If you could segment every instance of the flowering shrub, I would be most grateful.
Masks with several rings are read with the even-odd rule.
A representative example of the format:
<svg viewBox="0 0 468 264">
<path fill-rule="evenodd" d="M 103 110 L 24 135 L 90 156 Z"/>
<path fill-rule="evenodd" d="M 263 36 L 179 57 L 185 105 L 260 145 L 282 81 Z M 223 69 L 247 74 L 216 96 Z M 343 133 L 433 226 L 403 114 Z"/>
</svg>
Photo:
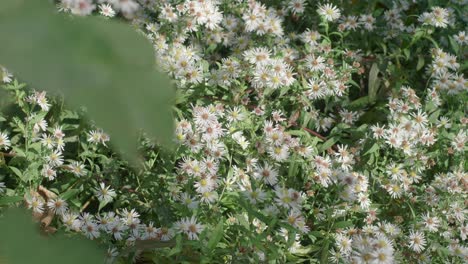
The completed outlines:
<svg viewBox="0 0 468 264">
<path fill-rule="evenodd" d="M 0 205 L 12 205 L 23 200 L 47 231 L 66 230 L 70 236 L 85 236 L 108 248 L 107 261 L 121 263 L 132 261 L 214 263 L 462 263 L 468 261 L 467 234 L 467 205 L 468 177 L 465 171 L 467 131 L 466 105 L 468 84 L 463 74 L 466 70 L 466 1 L 303 1 L 227 1 L 205 0 L 195 1 L 63 0 L 58 2 L 58 11 L 84 16 L 102 16 L 128 20 L 153 44 L 158 64 L 177 84 L 175 151 L 159 147 L 142 135 L 138 146 L 143 160 L 141 167 L 134 169 L 111 148 L 112 139 L 105 132 L 83 118 L 84 112 L 67 110 L 61 99 L 30 88 L 16 79 L 7 69 L 3 69 L 3 90 L 11 95 L 10 105 L 0 114 Z"/>
</svg>

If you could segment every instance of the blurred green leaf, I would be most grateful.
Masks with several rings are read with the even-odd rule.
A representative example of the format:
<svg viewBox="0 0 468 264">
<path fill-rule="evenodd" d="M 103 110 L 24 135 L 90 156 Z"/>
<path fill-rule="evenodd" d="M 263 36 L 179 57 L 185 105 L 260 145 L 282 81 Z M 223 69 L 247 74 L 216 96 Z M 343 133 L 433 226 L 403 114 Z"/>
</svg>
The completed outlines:
<svg viewBox="0 0 468 264">
<path fill-rule="evenodd" d="M 351 102 L 350 101 L 349 107 L 355 109 L 357 109 L 362 108 L 368 104 L 369 104 L 369 96 L 363 96 Z"/>
<path fill-rule="evenodd" d="M 339 229 L 344 228 L 348 227 L 353 226 L 353 223 L 350 221 L 342 221 L 338 222 L 334 224 L 334 228 L 338 228 L 336 229 L 341 228 Z"/>
<path fill-rule="evenodd" d="M 366 151 L 366 149 L 363 150 L 367 152 L 364 153 L 363 157 L 364 156 L 365 156 L 373 153 L 379 150 L 379 145 L 376 143 L 375 143 Z"/>
<path fill-rule="evenodd" d="M 18 202 L 23 200 L 23 197 L 21 196 L 5 196 L 0 198 L 0 206 L 4 205 L 8 205 L 12 203 Z"/>
<path fill-rule="evenodd" d="M 136 151 L 137 141 L 141 128 L 152 137 L 156 137 L 161 143 L 170 144 L 173 131 L 171 108 L 174 98 L 174 93 L 168 78 L 155 70 L 154 52 L 151 43 L 129 25 L 96 17 L 68 17 L 53 13 L 54 6 L 42 1 L 2 0 L 0 4 L 0 34 L 8 38 L 0 43 L 0 62 L 12 71 L 28 81 L 37 89 L 46 90 L 64 95 L 67 102 L 76 107 L 85 106 L 90 116 L 96 123 L 110 134 L 115 144 L 127 158 L 136 161 Z"/>
<path fill-rule="evenodd" d="M 369 73 L 368 90 L 369 101 L 372 102 L 376 99 L 377 92 L 380 85 L 380 81 L 378 78 L 379 69 L 377 63 L 373 63 L 372 65 Z"/>
<path fill-rule="evenodd" d="M 10 209 L 0 221 L 0 258 L 5 259 L 7 264 L 23 264 L 27 263 L 44 264 L 79 264 L 83 263 L 92 264 L 100 264 L 104 263 L 105 252 L 99 249 L 97 245 L 92 241 L 85 239 L 69 238 L 59 235 L 49 237 L 41 236 L 39 232 L 39 227 L 31 221 L 32 217 L 29 212 L 17 208 L 15 209 Z"/>
<path fill-rule="evenodd" d="M 79 193 L 80 193 L 80 190 L 78 189 L 71 189 L 69 190 L 68 190 L 60 195 L 62 199 L 66 200 L 70 199 L 74 197 Z"/>
<path fill-rule="evenodd" d="M 458 44 L 453 37 L 449 37 L 449 41 L 451 46 L 453 50 L 456 54 L 458 53 L 460 48 Z"/>
<path fill-rule="evenodd" d="M 417 72 L 418 71 L 423 68 L 425 63 L 424 56 L 420 55 L 418 55 L 418 60 L 416 68 Z"/>
<path fill-rule="evenodd" d="M 220 241 L 222 239 L 224 231 L 224 218 L 221 218 L 220 220 L 213 231 L 207 245 L 209 251 L 212 251 Z"/>
<path fill-rule="evenodd" d="M 337 141 L 337 139 L 333 137 L 329 139 L 325 142 L 323 144 L 320 148 L 320 152 L 325 151 L 334 145 Z"/>
<path fill-rule="evenodd" d="M 328 239 L 326 239 L 322 248 L 321 254 L 320 263 L 328 263 L 328 255 L 329 245 L 330 243 Z"/>
<path fill-rule="evenodd" d="M 14 172 L 14 174 L 18 176 L 21 180 L 26 181 L 26 179 L 24 177 L 22 172 L 17 168 L 11 166 L 9 167 L 12 172 Z"/>
</svg>

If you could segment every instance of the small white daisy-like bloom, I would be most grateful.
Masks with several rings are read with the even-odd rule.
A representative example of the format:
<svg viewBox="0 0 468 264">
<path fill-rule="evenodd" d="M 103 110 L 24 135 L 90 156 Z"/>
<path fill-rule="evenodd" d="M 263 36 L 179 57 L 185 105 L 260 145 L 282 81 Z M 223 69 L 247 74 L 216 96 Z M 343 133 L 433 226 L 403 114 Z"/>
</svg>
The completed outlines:
<svg viewBox="0 0 468 264">
<path fill-rule="evenodd" d="M 332 126 L 335 121 L 332 117 L 325 117 L 318 120 L 317 121 L 315 125 L 316 125 L 317 132 L 323 131 L 325 132 L 329 130 Z"/>
<path fill-rule="evenodd" d="M 464 224 L 466 225 L 460 227 L 460 236 L 462 240 L 463 241 L 467 239 L 468 233 L 468 223 Z"/>
<path fill-rule="evenodd" d="M 79 220 L 83 223 L 93 222 L 95 221 L 94 219 L 94 215 L 91 214 L 87 212 L 84 212 L 79 215 Z"/>
<path fill-rule="evenodd" d="M 130 16 L 136 12 L 139 8 L 140 7 L 138 3 L 133 0 L 110 0 L 106 1 L 109 2 L 115 8 L 113 9 L 119 10 L 127 16 Z"/>
<path fill-rule="evenodd" d="M 96 7 L 93 3 L 92 0 L 73 0 L 71 5 L 70 10 L 72 13 L 73 14 L 83 16 L 89 15 L 93 12 Z"/>
<path fill-rule="evenodd" d="M 6 133 L 4 132 L 0 132 L 0 149 L 3 149 L 8 150 L 10 148 L 11 144 L 11 143 Z"/>
<path fill-rule="evenodd" d="M 374 24 L 376 20 L 371 14 L 364 14 L 360 16 L 359 21 L 364 27 L 365 29 L 369 31 L 373 31 L 375 27 Z"/>
<path fill-rule="evenodd" d="M 196 190 L 198 193 L 202 193 L 209 192 L 215 188 L 216 184 L 211 178 L 207 177 L 205 178 L 201 178 L 199 181 L 195 182 L 194 186 Z"/>
<path fill-rule="evenodd" d="M 424 250 L 424 249 L 426 245 L 426 240 L 424 234 L 421 232 L 412 230 L 410 231 L 409 240 L 409 248 L 418 253 L 419 253 Z"/>
<path fill-rule="evenodd" d="M 215 113 L 211 111 L 208 107 L 194 107 L 193 109 L 193 113 L 195 124 L 199 127 L 205 127 L 203 128 L 209 127 L 218 122 Z"/>
<path fill-rule="evenodd" d="M 58 151 L 60 150 L 55 150 L 53 153 L 49 154 L 46 158 L 46 160 L 50 166 L 55 167 L 63 165 L 63 157 L 62 152 Z"/>
<path fill-rule="evenodd" d="M 460 31 L 459 33 L 453 36 L 453 37 L 458 44 L 461 45 L 467 45 L 468 43 L 468 37 L 466 35 L 466 31 Z"/>
<path fill-rule="evenodd" d="M 351 252 L 352 246 L 352 242 L 353 240 L 347 236 L 340 233 L 337 233 L 335 237 L 335 243 L 341 254 L 346 255 L 347 255 Z"/>
<path fill-rule="evenodd" d="M 135 209 L 131 209 L 130 211 L 126 208 L 124 208 L 120 214 L 121 214 L 122 218 L 121 220 L 126 224 L 129 225 L 132 223 L 136 223 L 137 221 L 139 224 L 139 219 L 140 215 L 139 214 Z"/>
<path fill-rule="evenodd" d="M 340 17 L 341 13 L 339 9 L 335 6 L 329 3 L 327 3 L 327 4 L 319 6 L 317 11 L 319 15 L 323 17 L 328 21 L 334 21 L 338 19 Z"/>
<path fill-rule="evenodd" d="M 465 215 L 467 215 L 468 211 L 466 208 L 467 207 L 462 206 L 460 202 L 455 202 L 450 204 L 450 212 L 453 218 L 460 222 L 464 222 L 465 220 Z"/>
<path fill-rule="evenodd" d="M 112 247 L 109 247 L 106 253 L 106 258 L 105 262 L 106 264 L 110 264 L 114 263 L 115 258 L 119 255 L 119 253 L 116 248 Z"/>
<path fill-rule="evenodd" d="M 34 196 L 29 200 L 27 200 L 27 204 L 29 209 L 32 209 L 34 213 L 41 214 L 44 212 L 44 203 L 43 199 L 36 196 Z"/>
<path fill-rule="evenodd" d="M 288 216 L 286 222 L 291 225 L 298 229 L 300 231 L 304 233 L 310 232 L 309 231 L 310 229 L 309 228 L 305 223 L 305 219 L 302 215 L 300 211 L 298 210 L 292 209 L 288 214 Z"/>
<path fill-rule="evenodd" d="M 49 149 L 53 149 L 55 147 L 56 143 L 54 138 L 50 135 L 43 133 L 45 134 L 42 134 L 41 144 L 44 146 Z"/>
<path fill-rule="evenodd" d="M 47 121 L 42 118 L 42 119 L 38 121 L 38 122 L 34 124 L 33 129 L 33 130 L 35 133 L 39 133 L 41 131 L 46 131 L 47 127 L 48 126 Z"/>
<path fill-rule="evenodd" d="M 430 232 L 437 232 L 439 227 L 440 221 L 437 217 L 433 216 L 429 216 L 431 215 L 429 213 L 425 213 L 427 214 L 423 216 L 423 222 L 424 224 L 426 229 Z"/>
<path fill-rule="evenodd" d="M 368 194 L 364 193 L 359 193 L 358 196 L 358 201 L 360 205 L 360 207 L 364 210 L 365 210 L 369 209 L 371 201 L 370 200 Z"/>
<path fill-rule="evenodd" d="M 194 209 L 198 208 L 198 206 L 199 202 L 194 198 L 189 195 L 189 194 L 185 192 L 181 194 L 179 200 L 186 206 L 190 209 Z"/>
<path fill-rule="evenodd" d="M 42 169 L 41 171 L 41 175 L 49 180 L 54 180 L 56 177 L 56 170 L 51 166 L 47 164 L 45 164 Z"/>
<path fill-rule="evenodd" d="M 273 146 L 269 148 L 268 149 L 268 154 L 269 152 L 270 157 L 279 162 L 286 160 L 289 156 L 289 147 L 286 145 L 283 145 L 279 146 Z"/>
<path fill-rule="evenodd" d="M 200 201 L 204 203 L 211 204 L 217 201 L 219 197 L 217 192 L 215 191 L 208 191 L 206 192 L 202 192 L 201 194 Z"/>
<path fill-rule="evenodd" d="M 318 42 L 321 38 L 321 36 L 319 32 L 317 31 L 312 31 L 309 28 L 300 35 L 302 41 L 307 44 L 314 46 L 318 45 Z"/>
<path fill-rule="evenodd" d="M 102 132 L 95 130 L 93 130 L 89 132 L 88 141 L 88 142 L 96 144 L 100 143 L 101 139 L 101 136 Z"/>
<path fill-rule="evenodd" d="M 85 169 L 85 165 L 80 162 L 76 161 L 74 161 L 68 166 L 69 169 L 75 176 L 79 177 L 83 176 L 87 174 L 87 170 Z"/>
<path fill-rule="evenodd" d="M 0 69 L 2 74 L 1 77 L 2 75 L 2 82 L 6 83 L 10 83 L 12 80 L 13 75 L 5 68 L 1 67 Z"/>
<path fill-rule="evenodd" d="M 249 145 L 249 143 L 245 137 L 243 136 L 241 131 L 238 131 L 232 134 L 232 138 L 240 145 L 243 150 L 247 149 L 247 148 Z"/>
<path fill-rule="evenodd" d="M 327 86 L 325 82 L 321 80 L 315 79 L 310 79 L 309 78 L 307 88 L 308 86 L 308 90 L 306 90 L 305 94 L 309 99 L 313 100 L 320 99 L 326 96 L 327 94 Z"/>
<path fill-rule="evenodd" d="M 305 0 L 291 0 L 288 4 L 288 9 L 294 14 L 300 14 L 304 13 L 306 4 L 305 5 Z"/>
<path fill-rule="evenodd" d="M 99 7 L 101 16 L 102 15 L 108 17 L 113 17 L 115 16 L 115 12 L 112 7 L 111 5 L 107 4 L 100 4 Z"/>
<path fill-rule="evenodd" d="M 252 204 L 262 203 L 267 197 L 267 196 L 266 192 L 265 192 L 259 188 L 259 189 L 252 190 L 248 190 L 243 193 L 243 194 L 249 201 Z"/>
<path fill-rule="evenodd" d="M 390 264 L 394 263 L 393 250 L 391 250 L 384 248 L 379 248 L 377 249 L 371 253 L 371 255 L 373 259 L 370 263 L 377 264 Z"/>
<path fill-rule="evenodd" d="M 246 51 L 243 53 L 245 60 L 252 64 L 259 65 L 263 65 L 269 62 L 270 60 L 271 52 L 268 48 L 264 47 L 258 47 L 256 48 L 250 49 Z"/>
<path fill-rule="evenodd" d="M 78 214 L 73 212 L 67 211 L 63 213 L 62 212 L 61 219 L 66 228 L 70 230 L 74 230 L 76 231 L 80 229 L 82 224 L 82 223 L 78 218 Z"/>
<path fill-rule="evenodd" d="M 268 184 L 273 186 L 274 185 L 278 182 L 278 171 L 274 169 L 274 167 L 266 163 L 265 162 L 263 166 L 259 165 L 257 167 L 255 172 L 254 173 L 254 177 L 255 179 L 263 181 Z"/>
<path fill-rule="evenodd" d="M 41 107 L 42 111 L 49 111 L 51 105 L 49 104 L 46 96 L 46 92 L 44 91 L 42 92 L 36 92 L 35 96 L 36 102 L 40 107 Z"/>
<path fill-rule="evenodd" d="M 384 137 L 385 133 L 385 128 L 384 126 L 374 125 L 370 127 L 373 133 L 373 137 L 376 139 L 380 139 Z"/>
<path fill-rule="evenodd" d="M 315 72 L 324 70 L 326 65 L 324 64 L 325 60 L 322 56 L 308 55 L 305 59 L 305 66 L 309 68 L 310 70 Z"/>
<path fill-rule="evenodd" d="M 116 196 L 116 192 L 108 186 L 101 182 L 100 185 L 100 187 L 95 189 L 95 194 L 100 202 L 110 203 L 115 197 Z"/>
<path fill-rule="evenodd" d="M 204 226 L 198 223 L 197 224 L 197 219 L 194 215 L 190 218 L 187 217 L 182 219 L 175 224 L 176 228 L 181 232 L 186 234 L 188 236 L 189 240 L 198 240 L 198 235 L 203 231 L 204 227 Z"/>
<path fill-rule="evenodd" d="M 345 109 L 341 109 L 339 113 L 342 119 L 343 123 L 351 125 L 359 118 L 359 114 L 358 113 L 353 111 L 349 111 Z"/>
<path fill-rule="evenodd" d="M 175 234 L 173 229 L 172 228 L 162 227 L 160 229 L 159 227 L 157 231 L 159 238 L 160 236 L 161 241 L 167 241 L 171 240 L 174 236 Z"/>
<path fill-rule="evenodd" d="M 464 151 L 465 145 L 468 139 L 468 137 L 466 131 L 462 130 L 459 131 L 459 132 L 452 141 L 451 144 L 453 148 L 457 151 L 461 152 Z"/>
<path fill-rule="evenodd" d="M 66 201 L 60 198 L 55 198 L 57 199 L 50 199 L 47 203 L 47 207 L 53 212 L 55 212 L 55 214 L 60 215 L 64 214 L 68 209 L 68 205 Z"/>
<path fill-rule="evenodd" d="M 394 182 L 387 185 L 386 188 L 388 192 L 391 196 L 392 198 L 396 199 L 401 197 L 403 193 L 403 190 L 400 184 Z"/>
<path fill-rule="evenodd" d="M 84 222 L 82 226 L 81 225 L 81 230 L 85 235 L 88 238 L 92 240 L 96 238 L 100 237 L 100 234 L 98 225 L 92 221 L 87 221 L 89 222 Z"/>
<path fill-rule="evenodd" d="M 151 220 L 150 223 L 148 225 L 144 225 L 143 229 L 144 231 L 144 233 L 142 239 L 146 240 L 151 239 L 156 239 L 158 235 L 158 231 L 156 227 L 154 227 L 154 224 Z"/>
<path fill-rule="evenodd" d="M 2 194 L 6 192 L 6 186 L 4 182 L 0 182 L 0 194 Z"/>
<path fill-rule="evenodd" d="M 276 186 L 275 191 L 276 196 L 275 201 L 277 204 L 279 206 L 287 208 L 291 208 L 293 207 L 293 203 L 292 199 L 289 195 L 288 189 L 286 188 L 281 187 L 277 187 Z"/>
<path fill-rule="evenodd" d="M 387 167 L 387 174 L 394 180 L 400 180 L 404 173 L 404 171 L 401 164 L 395 163 L 390 163 Z"/>
<path fill-rule="evenodd" d="M 431 18 L 431 24 L 435 26 L 436 27 L 440 27 L 444 28 L 447 27 L 448 22 L 448 18 L 449 14 L 447 9 L 439 7 L 432 7 Z"/>
<path fill-rule="evenodd" d="M 63 131 L 61 126 L 56 126 L 53 131 L 53 136 L 57 139 L 62 139 L 65 135 Z"/>
<path fill-rule="evenodd" d="M 107 226 L 107 229 L 109 233 L 113 235 L 114 238 L 118 241 L 123 239 L 123 232 L 127 230 L 128 228 L 128 226 L 124 225 L 125 224 L 120 221 L 115 221 Z"/>
</svg>

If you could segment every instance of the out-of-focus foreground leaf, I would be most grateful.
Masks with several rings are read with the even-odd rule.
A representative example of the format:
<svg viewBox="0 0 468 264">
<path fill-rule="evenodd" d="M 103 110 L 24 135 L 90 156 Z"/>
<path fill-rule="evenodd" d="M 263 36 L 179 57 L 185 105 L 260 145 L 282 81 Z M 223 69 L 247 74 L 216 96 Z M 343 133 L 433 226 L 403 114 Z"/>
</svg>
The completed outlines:
<svg viewBox="0 0 468 264">
<path fill-rule="evenodd" d="M 0 0 L 0 7 L 0 63 L 31 84 L 33 88 L 63 94 L 67 102 L 76 107 L 85 106 L 90 116 L 98 125 L 108 132 L 119 149 L 129 158 L 135 160 L 137 138 L 141 128 L 161 143 L 170 144 L 173 131 L 171 108 L 174 95 L 168 78 L 156 71 L 153 48 L 145 38 L 129 25 L 96 17 L 69 17 L 54 13 L 53 6 L 44 0 L 31 1 L 21 0 Z"/>
<path fill-rule="evenodd" d="M 91 264 L 100 264 L 104 263 L 105 252 L 99 249 L 94 242 L 86 239 L 68 238 L 59 235 L 48 237 L 44 237 L 40 235 L 38 226 L 33 223 L 31 215 L 27 212 L 20 209 L 16 208 L 8 210 L 0 221 L 0 260 L 4 260 L 8 264 L 23 264 L 27 263 L 44 264 L 80 264 L 84 263 Z"/>
<path fill-rule="evenodd" d="M 374 102 L 376 98 L 377 92 L 379 88 L 380 84 L 380 79 L 378 78 L 379 70 L 377 63 L 374 63 L 371 67 L 369 74 L 368 91 L 369 100 L 372 102 Z"/>
</svg>

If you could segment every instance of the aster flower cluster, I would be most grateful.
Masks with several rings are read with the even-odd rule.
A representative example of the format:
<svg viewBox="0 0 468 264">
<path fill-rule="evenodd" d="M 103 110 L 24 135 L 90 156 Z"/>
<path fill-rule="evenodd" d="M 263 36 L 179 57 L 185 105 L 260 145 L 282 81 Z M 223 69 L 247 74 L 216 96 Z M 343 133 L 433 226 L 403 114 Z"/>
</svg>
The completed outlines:
<svg viewBox="0 0 468 264">
<path fill-rule="evenodd" d="M 325 263 L 462 263 L 468 260 L 466 241 L 468 234 L 466 151 L 468 119 L 466 115 L 467 84 L 464 74 L 466 70 L 466 15 L 461 10 L 466 0 L 438 1 L 437 5 L 403 0 L 380 2 L 372 6 L 356 1 L 318 1 L 193 0 L 181 1 L 125 0 L 62 0 L 57 2 L 59 11 L 81 16 L 95 15 L 129 21 L 153 44 L 157 65 L 173 79 L 176 87 L 174 150 L 170 152 L 141 136 L 139 143 L 142 166 L 135 170 L 115 152 L 109 134 L 85 119 L 81 111 L 64 110 L 60 100 L 19 83 L 8 69 L 0 67 L 1 89 L 13 95 L 15 114 L 0 112 L 0 206 L 16 203 L 2 197 L 22 197 L 36 219 L 55 219 L 49 225 L 75 235 L 81 235 L 108 247 L 108 263 L 129 261 L 232 263 L 301 262 L 315 260 Z"/>
</svg>

